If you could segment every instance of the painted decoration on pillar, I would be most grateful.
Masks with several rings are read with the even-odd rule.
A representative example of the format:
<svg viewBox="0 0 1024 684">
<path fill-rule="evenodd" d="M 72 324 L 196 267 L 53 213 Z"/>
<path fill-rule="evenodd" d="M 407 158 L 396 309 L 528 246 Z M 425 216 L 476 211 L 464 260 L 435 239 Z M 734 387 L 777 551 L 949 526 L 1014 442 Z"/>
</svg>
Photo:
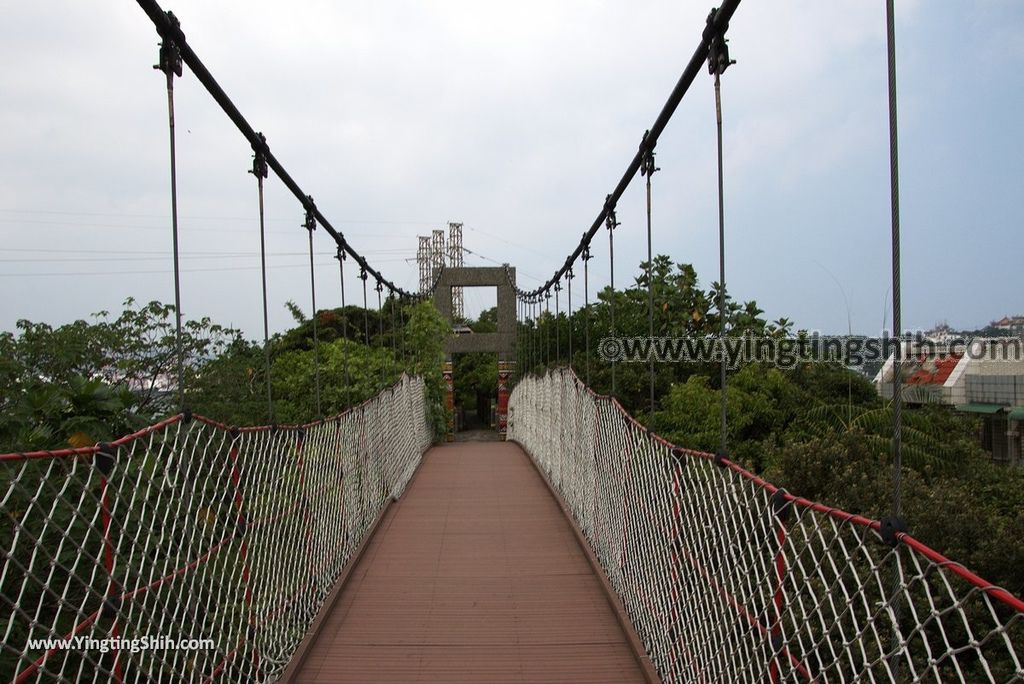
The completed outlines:
<svg viewBox="0 0 1024 684">
<path fill-rule="evenodd" d="M 507 433 L 509 393 L 509 380 L 515 367 L 515 363 L 510 361 L 499 361 L 498 368 L 498 386 L 497 413 L 498 431 L 504 440 Z"/>
<path fill-rule="evenodd" d="M 447 425 L 447 431 L 446 438 L 449 442 L 454 441 L 455 424 L 454 405 L 455 407 L 454 395 L 453 362 L 445 362 L 442 367 L 442 371 L 446 389 Z"/>
</svg>

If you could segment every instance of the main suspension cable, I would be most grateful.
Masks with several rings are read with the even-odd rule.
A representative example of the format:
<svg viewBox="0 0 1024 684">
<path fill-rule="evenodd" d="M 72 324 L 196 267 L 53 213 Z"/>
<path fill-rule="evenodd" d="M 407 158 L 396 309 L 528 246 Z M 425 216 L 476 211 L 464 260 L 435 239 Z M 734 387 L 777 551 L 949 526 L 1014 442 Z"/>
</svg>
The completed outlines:
<svg viewBox="0 0 1024 684">
<path fill-rule="evenodd" d="M 177 19 L 169 12 L 164 12 L 156 0 L 135 0 L 150 19 L 164 42 L 172 42 L 180 57 L 180 61 L 188 66 L 199 82 L 207 91 L 253 148 L 262 148 L 265 160 L 268 166 L 300 203 L 305 203 L 308 196 L 269 149 L 262 135 L 256 131 L 228 96 L 188 43 Z M 366 258 L 353 249 L 341 234 L 319 210 L 314 209 L 317 221 L 331 236 L 337 245 L 347 252 L 363 268 L 384 282 L 389 291 L 407 293 L 392 282 L 384 279 L 382 274 L 371 266 Z M 175 71 L 181 76 L 180 64 Z"/>
<path fill-rule="evenodd" d="M 614 210 L 618 202 L 640 169 L 647 149 L 653 149 L 708 57 L 713 38 L 717 35 L 724 35 L 728 28 L 729 22 L 741 0 L 723 0 L 720 7 L 711 11 L 697 47 L 640 146 L 613 190 L 607 197 L 599 213 L 576 247 L 550 279 L 532 291 L 522 294 L 540 294 L 550 289 L 554 284 L 579 258 L 584 248 L 589 245 L 606 221 L 609 212 Z"/>
</svg>

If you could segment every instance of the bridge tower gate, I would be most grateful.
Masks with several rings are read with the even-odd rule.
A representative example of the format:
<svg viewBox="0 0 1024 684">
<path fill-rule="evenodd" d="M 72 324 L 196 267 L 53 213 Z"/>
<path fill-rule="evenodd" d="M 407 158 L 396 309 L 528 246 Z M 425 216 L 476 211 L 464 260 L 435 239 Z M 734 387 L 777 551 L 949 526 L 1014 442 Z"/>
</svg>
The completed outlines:
<svg viewBox="0 0 1024 684">
<path fill-rule="evenodd" d="M 495 352 L 498 358 L 497 421 L 499 433 L 504 440 L 507 429 L 507 414 L 510 389 L 509 381 L 515 369 L 516 349 L 516 321 L 515 268 L 506 266 L 496 267 L 447 267 L 441 273 L 433 295 L 435 306 L 449 323 L 454 323 L 453 298 L 453 289 L 464 287 L 495 287 L 497 291 L 497 331 L 492 333 L 475 333 L 468 335 L 450 335 L 443 345 L 446 357 L 443 369 L 448 395 L 447 404 L 451 410 L 454 406 L 454 391 L 453 354 L 477 352 Z M 454 418 L 449 418 L 447 439 L 454 441 Z"/>
</svg>

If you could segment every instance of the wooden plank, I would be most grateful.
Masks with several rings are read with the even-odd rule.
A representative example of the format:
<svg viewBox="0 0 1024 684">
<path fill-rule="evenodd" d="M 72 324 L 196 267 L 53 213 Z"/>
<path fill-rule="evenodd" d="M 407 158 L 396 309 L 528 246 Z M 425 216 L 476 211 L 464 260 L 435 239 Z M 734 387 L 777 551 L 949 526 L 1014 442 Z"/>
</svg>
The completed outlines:
<svg viewBox="0 0 1024 684">
<path fill-rule="evenodd" d="M 431 449 L 402 499 L 392 506 L 387 517 L 349 577 L 329 615 L 325 616 L 291 682 L 419 681 L 424 682 L 531 682 L 536 681 L 643 682 L 646 674 L 568 519 L 521 447 L 511 443 L 453 443 Z"/>
</svg>

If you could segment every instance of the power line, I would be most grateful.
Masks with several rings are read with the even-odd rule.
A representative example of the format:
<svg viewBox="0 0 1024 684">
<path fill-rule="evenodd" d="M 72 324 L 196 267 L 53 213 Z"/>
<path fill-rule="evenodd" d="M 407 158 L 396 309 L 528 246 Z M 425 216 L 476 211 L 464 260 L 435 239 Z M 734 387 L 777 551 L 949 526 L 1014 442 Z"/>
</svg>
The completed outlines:
<svg viewBox="0 0 1024 684">
<path fill-rule="evenodd" d="M 45 258 L 26 257 L 22 258 L 0 258 L 0 263 L 77 263 L 84 262 L 88 263 L 126 261 L 134 262 L 145 261 L 162 261 L 166 259 L 166 255 L 156 255 L 154 256 L 127 256 L 93 257 Z M 182 258 L 198 260 L 221 259 L 237 259 L 258 258 L 258 254 L 237 253 L 239 254 L 182 255 Z M 268 254 L 268 257 L 281 257 L 301 256 L 305 254 L 293 252 Z M 314 256 L 332 256 L 328 252 L 317 252 Z M 389 259 L 388 261 L 405 261 L 403 260 Z"/>
<path fill-rule="evenodd" d="M 0 252 L 30 252 L 68 254 L 90 253 L 107 255 L 112 251 L 108 249 L 94 249 L 84 248 L 80 249 L 0 247 Z M 194 256 L 198 255 L 211 256 L 258 256 L 259 252 L 203 250 L 199 251 L 181 252 L 180 256 Z M 117 249 L 115 254 L 132 254 L 169 256 L 171 252 L 164 250 L 129 250 Z M 409 250 L 400 248 L 393 249 L 367 250 L 367 253 L 376 254 L 407 254 Z M 306 252 L 276 252 L 272 255 L 306 255 Z M 331 255 L 327 251 L 317 255 Z"/>
<path fill-rule="evenodd" d="M 466 253 L 499 266 L 505 266 L 506 264 L 498 261 L 485 255 L 473 251 L 467 248 L 463 247 L 463 251 Z M 517 269 L 517 274 L 521 274 L 539 282 L 543 282 L 543 279 L 537 276 L 532 275 L 524 271 Z"/>
<path fill-rule="evenodd" d="M 23 278 L 27 277 L 98 276 L 145 275 L 173 273 L 173 270 L 148 270 L 114 271 L 108 270 L 106 271 L 80 272 L 37 272 L 15 273 L 0 273 L 0 277 L 8 277 Z M 237 267 L 209 268 L 191 269 L 180 269 L 180 272 L 185 273 L 261 270 L 259 266 L 239 266 Z M 308 268 L 308 263 L 300 264 L 274 264 L 273 269 L 298 268 Z M 334 266 L 329 263 L 316 263 L 317 267 Z M 393 260 L 378 260 L 382 263 L 391 263 Z"/>
<path fill-rule="evenodd" d="M 528 251 L 538 255 L 546 257 L 550 255 L 537 249 L 511 241 L 499 235 L 485 231 L 481 229 L 470 226 L 465 226 L 469 230 L 499 241 L 521 250 Z"/>
<path fill-rule="evenodd" d="M 164 214 L 115 213 L 28 209 L 18 209 L 0 208 L 0 213 L 31 214 L 106 217 L 149 218 L 160 219 L 166 219 Z M 435 225 L 442 222 L 434 221 L 379 220 L 342 219 L 334 221 L 337 223 L 348 224 L 389 225 Z M 191 220 L 234 221 L 248 222 L 253 218 L 248 216 L 216 216 L 182 215 L 178 218 Z M 287 223 L 284 219 L 268 220 L 268 223 Z"/>
<path fill-rule="evenodd" d="M 44 225 L 63 228 L 99 228 L 164 231 L 166 226 L 136 224 L 53 221 L 46 221 L 34 219 L 8 219 L 0 218 L 0 224 L 19 225 Z M 251 229 L 241 228 L 190 226 L 180 226 L 181 231 L 197 232 L 240 233 L 250 233 Z M 407 234 L 399 233 L 382 233 L 378 232 L 368 233 L 352 232 L 348 235 L 366 237 L 407 238 L 412 236 Z M 283 234 L 295 234 L 294 230 L 276 229 L 278 230 L 267 230 L 266 233 Z M 250 222 L 256 220 L 251 217 L 243 220 Z M 179 217 L 183 220 L 195 220 L 194 218 L 188 219 L 184 217 Z M 288 223 L 282 220 L 273 223 Z"/>
</svg>

